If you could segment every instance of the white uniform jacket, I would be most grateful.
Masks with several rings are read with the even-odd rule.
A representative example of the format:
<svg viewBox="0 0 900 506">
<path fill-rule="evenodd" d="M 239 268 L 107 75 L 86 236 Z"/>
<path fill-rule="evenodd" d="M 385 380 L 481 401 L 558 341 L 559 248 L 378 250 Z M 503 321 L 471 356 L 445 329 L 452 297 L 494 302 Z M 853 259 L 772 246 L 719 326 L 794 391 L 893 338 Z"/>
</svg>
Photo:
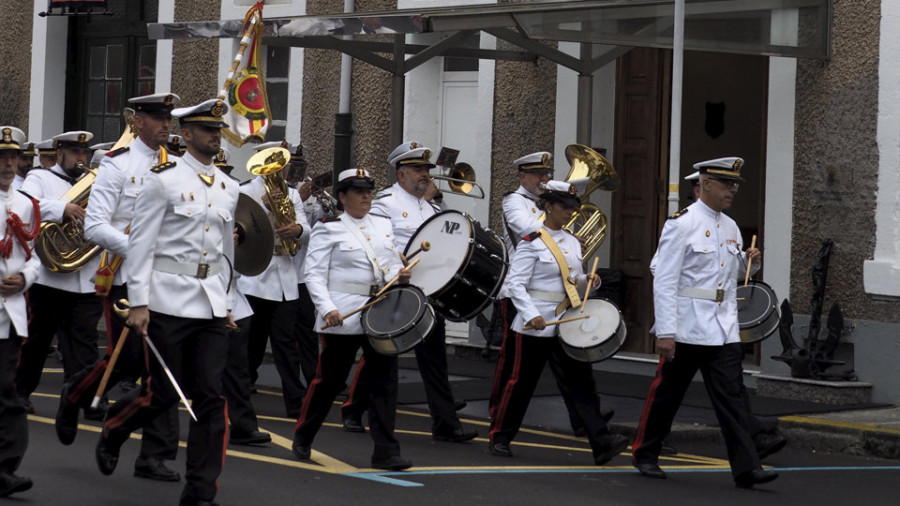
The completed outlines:
<svg viewBox="0 0 900 506">
<path fill-rule="evenodd" d="M 85 238 L 124 258 L 127 254 L 128 237 L 125 233 L 134 215 L 134 202 L 141 191 L 150 169 L 159 162 L 159 151 L 151 148 L 138 138 L 126 149 L 104 157 L 100 164 L 97 177 L 92 187 L 85 222 Z M 128 262 L 124 262 L 115 275 L 113 285 L 122 285 L 127 277 L 126 271 Z"/>
<path fill-rule="evenodd" d="M 297 272 L 297 281 L 301 284 L 305 284 L 305 261 L 307 253 L 308 240 L 311 233 L 311 227 L 313 227 L 325 217 L 325 212 L 318 200 L 312 195 L 303 202 L 304 212 L 310 227 L 304 230 L 304 235 L 306 240 L 301 242 L 301 247 L 298 253 L 292 259 Z"/>
<path fill-rule="evenodd" d="M 736 300 L 736 281 L 746 273 L 746 255 L 743 251 L 741 232 L 733 219 L 720 212 L 716 212 L 699 200 L 666 221 L 651 268 L 654 275 L 653 285 L 654 291 L 655 323 L 652 331 L 659 337 L 674 337 L 677 342 L 701 345 L 718 345 L 740 342 Z M 695 288 L 713 291 L 724 290 L 723 302 L 679 295 L 686 288 Z M 760 267 L 756 263 L 753 273 Z"/>
<path fill-rule="evenodd" d="M 399 183 L 395 184 L 379 192 L 372 204 L 370 213 L 390 218 L 392 224 L 394 237 L 398 252 L 402 254 L 408 242 L 422 223 L 442 209 L 421 198 L 414 196 L 401 187 Z"/>
<path fill-rule="evenodd" d="M 267 268 L 257 276 L 242 276 L 239 280 L 239 285 L 243 294 L 273 301 L 293 301 L 299 297 L 297 271 L 293 258 L 289 255 L 273 255 Z M 302 248 L 298 249 L 297 257 L 305 253 L 303 247 L 309 238 L 310 228 L 304 213 L 302 202 L 299 195 L 295 189 L 288 187 L 288 194 L 295 210 L 296 222 L 304 228 L 302 234 L 298 239 Z M 265 209 L 261 198 L 266 194 L 263 177 L 257 176 L 239 187 L 241 192 L 251 197 Z M 267 213 L 274 231 L 276 227 L 273 215 L 267 209 Z M 282 242 L 276 237 L 275 243 L 277 248 Z"/>
<path fill-rule="evenodd" d="M 37 168 L 30 170 L 20 190 L 40 202 L 41 218 L 43 222 L 63 223 L 66 202 L 60 199 L 72 186 L 72 180 L 58 164 L 48 169 Z M 73 293 L 95 293 L 93 278 L 99 265 L 100 259 L 98 255 L 77 271 L 72 273 L 56 273 L 42 267 L 40 276 L 36 283 Z"/>
<path fill-rule="evenodd" d="M 233 275 L 234 277 L 229 295 L 230 295 L 232 316 L 235 322 L 253 315 L 253 311 L 246 297 L 241 291 L 238 284 L 241 277 L 241 274 L 234 270 Z"/>
<path fill-rule="evenodd" d="M 371 246 L 384 273 L 382 279 L 376 279 L 372 266 L 359 240 L 340 219 L 334 219 L 315 225 L 310 238 L 305 270 L 307 289 L 316 308 L 315 331 L 331 334 L 362 334 L 363 330 L 360 321 L 360 312 L 344 320 L 343 325 L 320 330 L 324 323 L 324 315 L 336 309 L 343 315 L 367 303 L 370 296 L 359 293 L 349 293 L 335 288 L 337 284 L 368 285 L 382 285 L 396 275 L 403 266 L 396 249 L 390 221 L 369 213 L 360 220 L 351 219 Z"/>
<path fill-rule="evenodd" d="M 534 329 L 523 331 L 522 327 L 539 315 L 546 321 L 557 320 L 556 309 L 559 303 L 566 297 L 559 265 L 550 251 L 539 236 L 530 241 L 521 241 L 518 246 L 515 259 L 506 278 L 508 292 L 518 312 L 511 326 L 513 331 L 532 336 L 549 337 L 558 335 L 558 326 L 553 325 L 541 330 Z M 555 241 L 567 262 L 571 275 L 576 282 L 579 294 L 583 296 L 586 279 L 582 266 L 580 242 L 573 235 L 564 230 L 545 230 Z M 559 295 L 559 300 L 540 300 L 550 298 L 543 294 L 528 293 L 535 290 Z"/>
<path fill-rule="evenodd" d="M 9 259 L 0 256 L 0 279 L 19 273 L 24 274 L 25 286 L 23 290 L 15 294 L 0 297 L 0 339 L 7 339 L 10 335 L 10 323 L 14 326 L 17 334 L 22 337 L 28 337 L 28 314 L 24 292 L 33 284 L 40 274 L 42 267 L 37 255 L 32 251 L 30 259 L 26 260 L 26 252 L 16 238 L 6 236 L 7 227 L 0 227 L 0 241 L 13 241 Z M 11 187 L 9 192 L 0 191 L 0 223 L 5 223 L 11 212 L 19 216 L 23 224 L 25 230 L 31 230 L 35 219 L 32 201 Z M 29 245 L 33 250 L 33 240 Z"/>
<path fill-rule="evenodd" d="M 12 189 L 16 190 L 20 189 L 25 179 L 25 178 L 17 173 L 14 178 L 12 185 Z"/>
<path fill-rule="evenodd" d="M 188 152 L 181 158 L 174 158 L 167 163 L 168 168 L 151 170 L 145 179 L 143 189 L 136 199 L 127 256 L 131 265 L 128 272 L 128 296 L 132 306 L 148 305 L 150 310 L 173 316 L 189 318 L 226 317 L 230 302 L 227 293 L 233 262 L 233 239 L 234 215 L 240 190 L 238 184 L 213 165 L 203 165 Z M 216 175 L 213 184 L 209 187 L 197 176 L 200 172 Z M 195 274 L 202 264 L 209 264 L 210 274 L 203 279 Z M 186 273 L 174 273 L 181 268 Z"/>
<path fill-rule="evenodd" d="M 542 227 L 539 217 L 541 212 L 537 205 L 538 197 L 527 191 L 524 187 L 520 186 L 516 191 L 503 196 L 502 205 L 504 229 L 504 241 L 506 245 L 510 265 L 512 265 L 517 246 L 526 235 Z M 500 299 L 510 297 L 505 283 L 501 288 L 497 296 Z"/>
</svg>

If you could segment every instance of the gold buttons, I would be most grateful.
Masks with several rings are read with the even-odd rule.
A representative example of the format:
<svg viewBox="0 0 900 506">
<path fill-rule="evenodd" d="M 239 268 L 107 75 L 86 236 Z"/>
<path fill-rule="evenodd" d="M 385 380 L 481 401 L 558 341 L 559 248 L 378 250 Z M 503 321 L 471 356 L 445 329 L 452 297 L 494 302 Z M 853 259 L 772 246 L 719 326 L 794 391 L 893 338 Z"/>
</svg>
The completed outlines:
<svg viewBox="0 0 900 506">
<path fill-rule="evenodd" d="M 187 211 L 187 213 L 186 214 L 190 216 L 191 215 L 191 211 Z"/>
<path fill-rule="evenodd" d="M 408 218 L 408 213 L 404 211 L 402 213 L 402 217 L 406 218 L 407 216 Z"/>
<path fill-rule="evenodd" d="M 209 226 L 207 226 L 205 227 L 205 231 L 209 232 L 207 231 L 209 231 Z"/>
<path fill-rule="evenodd" d="M 710 237 L 710 231 L 708 230 L 707 229 L 705 233 L 706 237 Z"/>
<path fill-rule="evenodd" d="M 719 286 L 721 287 L 722 286 L 722 282 L 719 282 L 718 285 Z"/>
<path fill-rule="evenodd" d="M 211 207 L 212 203 L 210 202 L 208 202 L 208 207 Z"/>
<path fill-rule="evenodd" d="M 724 267 L 724 262 L 721 262 L 721 267 Z"/>
<path fill-rule="evenodd" d="M 203 256 L 207 256 L 208 252 L 206 251 L 204 251 L 202 252 Z"/>
<path fill-rule="evenodd" d="M 723 247 L 724 245 L 724 243 L 720 243 L 720 247 Z"/>
</svg>

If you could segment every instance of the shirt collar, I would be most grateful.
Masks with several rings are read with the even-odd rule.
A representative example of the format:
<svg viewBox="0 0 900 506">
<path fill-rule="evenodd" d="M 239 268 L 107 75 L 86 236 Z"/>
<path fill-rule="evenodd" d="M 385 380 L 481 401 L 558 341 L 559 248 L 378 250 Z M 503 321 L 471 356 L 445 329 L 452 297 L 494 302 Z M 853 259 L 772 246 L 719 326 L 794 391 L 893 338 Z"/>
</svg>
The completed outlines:
<svg viewBox="0 0 900 506">
<path fill-rule="evenodd" d="M 539 196 L 535 195 L 528 191 L 525 187 L 520 185 L 520 186 L 516 191 L 516 193 L 519 193 L 531 199 L 531 200 L 536 202 L 539 198 Z"/>
<path fill-rule="evenodd" d="M 183 160 L 196 172 L 201 173 L 208 175 L 215 173 L 215 166 L 212 162 L 208 165 L 205 165 L 192 156 L 188 151 L 180 158 Z"/>
<path fill-rule="evenodd" d="M 408 200 L 415 202 L 419 205 L 421 205 L 425 202 L 424 199 L 416 196 L 411 193 L 404 188 L 402 186 L 398 181 L 394 185 L 396 189 L 394 193 L 401 195 Z"/>
<path fill-rule="evenodd" d="M 705 215 L 717 220 L 719 219 L 721 212 L 717 212 L 715 211 L 702 201 L 703 200 L 698 199 L 694 204 L 697 208 L 699 210 Z"/>
<path fill-rule="evenodd" d="M 148 146 L 138 137 L 136 137 L 129 147 L 132 150 L 134 150 L 142 154 L 147 156 L 152 155 L 157 153 L 157 150 L 154 150 Z"/>
</svg>

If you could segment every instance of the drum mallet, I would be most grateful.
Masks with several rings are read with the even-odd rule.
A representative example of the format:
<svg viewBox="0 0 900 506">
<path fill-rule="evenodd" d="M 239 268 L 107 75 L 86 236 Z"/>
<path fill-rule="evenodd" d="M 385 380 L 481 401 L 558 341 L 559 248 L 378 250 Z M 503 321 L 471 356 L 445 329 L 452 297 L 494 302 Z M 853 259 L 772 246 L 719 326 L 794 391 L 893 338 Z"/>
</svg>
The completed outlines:
<svg viewBox="0 0 900 506">
<path fill-rule="evenodd" d="M 747 286 L 749 282 L 750 272 L 752 264 L 748 253 L 747 264 L 748 262 L 745 278 L 745 282 L 744 286 Z M 757 236 L 753 234 L 750 249 L 756 248 L 755 247 Z"/>
<path fill-rule="evenodd" d="M 386 296 L 381 294 L 377 299 L 362 306 L 346 314 L 341 316 L 342 321 L 343 320 L 351 316 L 372 306 L 383 300 Z M 320 327 L 320 330 L 323 330 L 329 327 L 327 324 Z"/>
<path fill-rule="evenodd" d="M 430 250 L 430 241 L 422 241 L 420 247 L 413 251 L 406 257 L 407 261 L 411 260 L 416 255 L 421 252 L 426 252 Z"/>
<path fill-rule="evenodd" d="M 547 322 L 544 324 L 548 326 L 552 325 L 556 325 L 568 322 L 585 319 L 591 318 L 591 315 L 581 315 L 583 316 L 578 316 L 567 318 Z M 531 324 L 523 326 L 523 330 L 530 330 L 534 328 Z"/>
<path fill-rule="evenodd" d="M 107 386 L 109 379 L 123 347 L 130 330 L 126 325 L 119 336 L 112 354 L 109 360 L 99 385 L 91 403 L 91 408 L 97 409 Z M 121 299 L 113 304 L 113 309 L 121 318 L 126 319 L 129 313 L 128 300 Z M 122 304 L 125 309 L 119 309 L 118 304 Z"/>
<path fill-rule="evenodd" d="M 590 292 L 591 284 L 590 279 L 586 284 L 585 292 L 582 299 L 582 303 L 580 309 L 580 313 L 584 313 L 589 292 Z M 596 270 L 598 264 L 599 258 L 595 257 L 589 274 L 594 274 Z"/>
<path fill-rule="evenodd" d="M 383 287 L 380 291 L 375 294 L 375 297 L 379 297 L 391 286 L 400 279 L 400 275 L 398 274 Z M 417 258 L 409 263 L 404 269 L 410 270 L 421 260 Z"/>
</svg>

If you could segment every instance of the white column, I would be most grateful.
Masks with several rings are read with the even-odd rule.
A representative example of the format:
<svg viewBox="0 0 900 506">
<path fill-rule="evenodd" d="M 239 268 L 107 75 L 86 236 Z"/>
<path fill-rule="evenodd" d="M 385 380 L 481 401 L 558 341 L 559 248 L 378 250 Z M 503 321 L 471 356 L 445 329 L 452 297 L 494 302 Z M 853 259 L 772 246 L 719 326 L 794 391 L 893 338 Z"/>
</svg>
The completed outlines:
<svg viewBox="0 0 900 506">
<path fill-rule="evenodd" d="M 171 92 L 172 82 L 173 40 L 168 39 L 157 41 L 156 67 L 155 74 L 155 93 Z M 175 0 L 159 0 L 158 13 L 158 23 L 169 23 L 174 22 L 175 4 Z"/>
<path fill-rule="evenodd" d="M 46 9 L 46 2 L 34 2 L 33 7 L 32 54 L 29 113 L 28 139 L 37 142 L 62 133 L 65 102 L 65 81 L 68 27 L 68 18 L 61 16 L 38 17 L 38 13 Z"/>
<path fill-rule="evenodd" d="M 900 2 L 883 0 L 881 4 L 881 14 L 878 81 L 879 85 L 877 132 L 879 156 L 877 203 L 875 212 L 876 240 L 874 258 L 864 262 L 864 289 L 868 294 L 899 297 L 900 293 L 900 209 L 900 123 L 900 68 L 896 64 L 900 49 Z"/>
</svg>

